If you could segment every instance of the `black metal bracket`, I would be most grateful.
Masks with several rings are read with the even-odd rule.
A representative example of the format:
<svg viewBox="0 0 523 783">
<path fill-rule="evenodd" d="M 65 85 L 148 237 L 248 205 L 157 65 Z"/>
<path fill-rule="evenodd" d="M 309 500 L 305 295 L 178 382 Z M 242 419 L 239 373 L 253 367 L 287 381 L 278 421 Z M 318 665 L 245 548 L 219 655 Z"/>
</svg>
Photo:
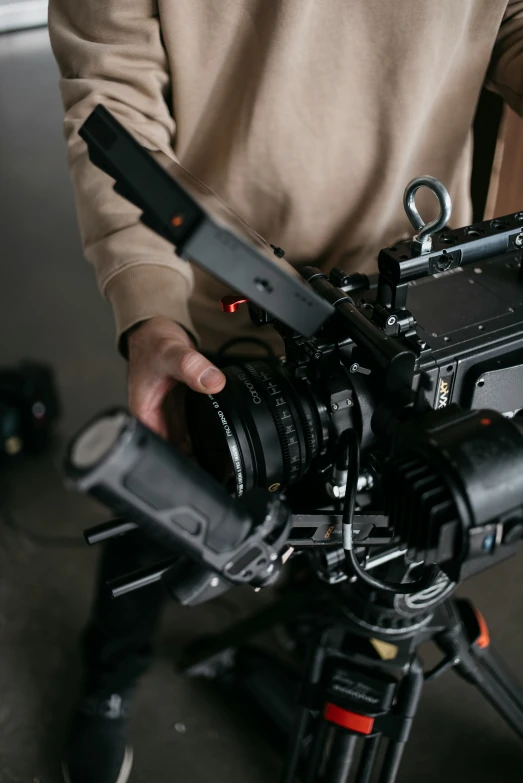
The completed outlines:
<svg viewBox="0 0 523 783">
<path fill-rule="evenodd" d="M 437 275 L 488 258 L 517 250 L 523 246 L 523 211 L 502 217 L 450 231 L 446 228 L 432 235 L 432 251 L 419 255 L 415 250 L 410 239 L 381 250 L 378 259 L 379 274 L 378 291 L 378 303 L 389 310 L 406 309 L 409 282 L 429 276 Z"/>
</svg>

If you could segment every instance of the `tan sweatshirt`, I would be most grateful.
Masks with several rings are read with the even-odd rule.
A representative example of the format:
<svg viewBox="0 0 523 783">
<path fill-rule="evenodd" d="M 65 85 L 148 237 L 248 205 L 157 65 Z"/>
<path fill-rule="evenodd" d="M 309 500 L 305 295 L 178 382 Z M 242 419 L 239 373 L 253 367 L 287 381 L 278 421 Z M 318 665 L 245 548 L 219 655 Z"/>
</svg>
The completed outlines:
<svg viewBox="0 0 523 783">
<path fill-rule="evenodd" d="M 284 248 L 291 263 L 314 262 L 326 268 L 336 265 L 350 271 L 374 271 L 378 251 L 411 229 L 402 209 L 402 192 L 412 177 L 429 173 L 448 187 L 455 205 L 451 225 L 465 225 L 470 219 L 471 122 L 483 83 L 498 91 L 515 110 L 523 114 L 523 0 L 195 0 L 50 0 L 50 35 L 60 69 L 68 151 L 85 254 L 95 268 L 99 286 L 114 309 L 118 333 L 145 318 L 163 314 L 199 334 L 204 348 L 214 349 L 234 333 L 251 334 L 246 312 L 232 316 L 220 313 L 219 298 L 227 292 L 224 286 L 176 257 L 171 246 L 139 223 L 137 210 L 112 190 L 113 181 L 92 165 L 77 130 L 97 103 L 102 103 L 146 146 L 164 160 L 175 158 L 222 197 L 267 240 Z M 430 195 L 423 217 L 432 218 Z"/>
</svg>

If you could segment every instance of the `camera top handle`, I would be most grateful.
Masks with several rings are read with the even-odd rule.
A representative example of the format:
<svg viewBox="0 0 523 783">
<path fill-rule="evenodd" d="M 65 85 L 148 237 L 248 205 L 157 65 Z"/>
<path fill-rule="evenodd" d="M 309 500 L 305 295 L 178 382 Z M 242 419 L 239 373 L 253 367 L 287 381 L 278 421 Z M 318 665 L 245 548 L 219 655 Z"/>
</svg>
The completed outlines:
<svg viewBox="0 0 523 783">
<path fill-rule="evenodd" d="M 312 336 L 332 314 L 332 307 L 308 286 L 294 268 L 285 261 L 279 248 L 273 248 L 212 191 L 174 160 L 167 169 L 159 164 L 149 152 L 139 144 L 105 107 L 98 105 L 79 130 L 79 134 L 86 143 L 91 162 L 115 180 L 114 190 L 139 208 L 142 222 L 176 247 L 178 256 L 195 264 L 242 294 L 293 329 L 308 337 Z"/>
<path fill-rule="evenodd" d="M 412 239 L 402 241 L 381 251 L 378 257 L 379 276 L 377 300 L 380 306 L 389 310 L 405 310 L 409 282 L 422 278 L 438 274 L 491 257 L 523 248 L 523 212 L 474 224 L 458 229 L 450 229 L 446 224 L 450 218 L 451 208 L 450 197 L 443 185 L 436 179 L 427 176 L 413 179 L 405 189 L 404 203 L 406 212 L 417 233 Z M 427 225 L 423 224 L 414 202 L 415 194 L 423 186 L 432 191 L 439 201 L 441 210 L 439 218 Z"/>
</svg>

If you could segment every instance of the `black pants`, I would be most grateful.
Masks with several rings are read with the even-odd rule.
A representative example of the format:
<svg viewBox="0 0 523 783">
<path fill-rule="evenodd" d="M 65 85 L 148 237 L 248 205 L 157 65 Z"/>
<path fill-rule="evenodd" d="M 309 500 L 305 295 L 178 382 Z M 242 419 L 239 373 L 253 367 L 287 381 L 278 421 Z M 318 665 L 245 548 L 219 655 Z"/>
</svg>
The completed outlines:
<svg viewBox="0 0 523 783">
<path fill-rule="evenodd" d="M 83 646 L 87 693 L 108 696 L 131 688 L 150 663 L 153 639 L 161 610 L 168 597 L 163 584 L 156 584 L 134 591 L 113 600 L 106 586 L 108 580 L 165 559 L 165 550 L 138 531 L 134 531 L 120 538 L 111 540 L 106 544 L 101 558 L 94 604 L 90 622 L 84 636 Z"/>
</svg>

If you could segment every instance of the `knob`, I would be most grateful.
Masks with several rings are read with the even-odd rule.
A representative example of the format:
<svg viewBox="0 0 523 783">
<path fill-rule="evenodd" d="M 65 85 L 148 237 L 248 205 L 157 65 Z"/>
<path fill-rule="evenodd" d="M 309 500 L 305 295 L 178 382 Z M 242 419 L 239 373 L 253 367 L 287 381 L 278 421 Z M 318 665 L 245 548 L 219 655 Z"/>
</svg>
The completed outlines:
<svg viewBox="0 0 523 783">
<path fill-rule="evenodd" d="M 248 299 L 239 295 L 230 295 L 224 296 L 221 300 L 221 308 L 223 312 L 228 313 L 232 313 L 236 312 L 240 304 L 247 303 Z"/>
</svg>

